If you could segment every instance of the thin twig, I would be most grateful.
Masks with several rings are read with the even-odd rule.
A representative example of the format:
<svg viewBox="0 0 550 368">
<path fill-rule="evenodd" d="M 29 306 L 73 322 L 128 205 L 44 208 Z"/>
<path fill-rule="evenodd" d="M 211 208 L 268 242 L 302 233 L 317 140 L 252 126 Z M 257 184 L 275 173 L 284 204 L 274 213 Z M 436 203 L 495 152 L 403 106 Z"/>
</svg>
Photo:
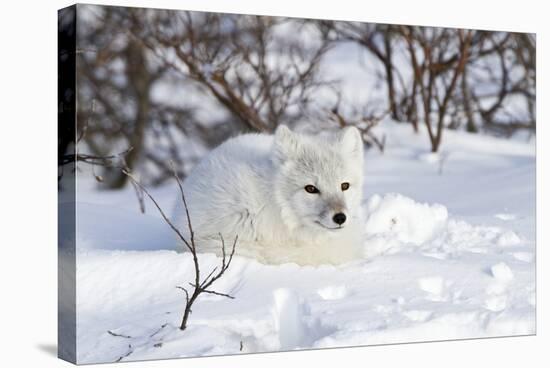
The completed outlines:
<svg viewBox="0 0 550 368">
<path fill-rule="evenodd" d="M 228 295 L 230 294 L 222 293 L 211 290 L 202 289 L 201 292 L 217 295 L 227 297 L 227 298 L 234 299 L 234 296 Z"/>
<path fill-rule="evenodd" d="M 164 323 L 161 327 L 149 336 L 151 338 L 153 337 L 165 328 L 168 324 L 169 323 Z"/>
<path fill-rule="evenodd" d="M 127 338 L 129 339 L 132 338 L 131 336 L 127 335 L 119 334 L 114 332 L 110 330 L 106 331 L 111 335 L 113 336 Z"/>
<path fill-rule="evenodd" d="M 133 353 L 133 348 L 131 344 L 128 345 L 129 350 L 126 354 L 121 356 L 116 360 L 115 361 L 115 362 L 119 362 L 123 359 L 127 357 Z"/>
<path fill-rule="evenodd" d="M 192 250 L 191 246 L 185 238 L 177 228 L 173 224 L 168 218 L 158 203 L 154 198 L 147 190 L 130 172 L 123 168 L 122 172 L 129 177 L 129 179 L 137 185 L 151 200 L 154 204 L 165 221 L 172 229 L 190 250 Z"/>
<path fill-rule="evenodd" d="M 180 286 L 177 286 L 175 287 L 184 291 L 186 296 L 186 303 L 190 302 L 189 301 L 189 294 L 187 290 L 187 289 L 184 288 Z"/>
<path fill-rule="evenodd" d="M 183 242 L 191 253 L 193 258 L 194 272 L 194 282 L 189 282 L 194 291 L 190 294 L 186 288 L 177 285 L 176 288 L 183 290 L 186 298 L 186 303 L 180 329 L 185 330 L 187 326 L 188 317 L 192 312 L 192 307 L 201 293 L 216 295 L 234 299 L 231 295 L 209 289 L 215 281 L 222 277 L 225 272 L 230 266 L 235 252 L 238 235 L 235 238 L 228 258 L 225 247 L 225 242 L 221 233 L 220 235 L 222 250 L 222 258 L 221 267 L 214 267 L 210 273 L 201 281 L 201 275 L 194 235 L 188 207 L 185 197 L 181 181 L 177 175 L 175 168 L 172 162 L 170 164 L 172 168 L 174 177 L 177 183 L 187 218 L 187 225 L 190 235 L 189 241 L 184 237 L 180 231 L 168 218 L 156 200 L 148 191 L 130 172 L 126 167 L 122 171 L 136 187 L 140 189 L 153 203 L 165 221 Z"/>
</svg>

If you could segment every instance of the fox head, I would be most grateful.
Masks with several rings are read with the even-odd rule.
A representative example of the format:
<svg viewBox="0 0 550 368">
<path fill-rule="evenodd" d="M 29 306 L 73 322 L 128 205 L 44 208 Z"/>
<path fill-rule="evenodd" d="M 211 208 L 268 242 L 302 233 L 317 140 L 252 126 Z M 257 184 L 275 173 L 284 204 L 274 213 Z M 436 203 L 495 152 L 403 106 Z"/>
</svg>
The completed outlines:
<svg viewBox="0 0 550 368">
<path fill-rule="evenodd" d="M 285 126 L 279 126 L 275 133 L 273 152 L 276 179 L 274 185 L 274 199 L 280 207 L 283 220 L 290 229 L 304 227 L 316 232 L 335 233 L 358 221 L 362 196 L 363 170 L 363 144 L 359 131 L 354 127 L 348 127 L 336 133 L 325 136 L 311 136 L 293 132 Z"/>
</svg>

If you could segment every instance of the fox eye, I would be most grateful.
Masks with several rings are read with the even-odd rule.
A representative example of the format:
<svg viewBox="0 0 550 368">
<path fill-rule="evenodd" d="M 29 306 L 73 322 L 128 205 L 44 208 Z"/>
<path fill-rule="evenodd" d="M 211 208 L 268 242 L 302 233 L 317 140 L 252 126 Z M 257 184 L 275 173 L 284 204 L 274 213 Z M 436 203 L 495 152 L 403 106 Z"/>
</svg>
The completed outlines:
<svg viewBox="0 0 550 368">
<path fill-rule="evenodd" d="M 347 182 L 345 182 L 341 184 L 341 190 L 344 191 L 348 190 L 350 186 L 351 185 Z"/>
<path fill-rule="evenodd" d="M 315 186 L 311 185 L 306 185 L 304 188 L 306 191 L 307 192 L 311 194 L 319 193 L 319 191 Z"/>
</svg>

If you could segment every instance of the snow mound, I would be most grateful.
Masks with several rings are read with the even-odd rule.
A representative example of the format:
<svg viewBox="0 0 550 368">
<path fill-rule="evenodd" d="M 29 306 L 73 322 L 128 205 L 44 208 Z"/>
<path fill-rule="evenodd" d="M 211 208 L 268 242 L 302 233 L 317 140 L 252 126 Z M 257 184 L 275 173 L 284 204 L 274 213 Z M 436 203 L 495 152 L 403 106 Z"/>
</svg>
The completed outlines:
<svg viewBox="0 0 550 368">
<path fill-rule="evenodd" d="M 275 330 L 279 341 L 279 349 L 286 350 L 293 350 L 301 347 L 310 346 L 317 340 L 333 331 L 323 325 L 318 317 L 312 317 L 310 309 L 308 305 L 294 290 L 287 288 L 280 288 L 273 291 L 274 306 L 272 312 Z"/>
<path fill-rule="evenodd" d="M 502 247 L 506 247 L 518 245 L 521 243 L 521 240 L 517 234 L 513 231 L 504 231 L 498 238 L 497 244 Z"/>
<path fill-rule="evenodd" d="M 455 220 L 453 219 L 448 221 L 446 230 L 439 240 L 442 244 L 442 247 L 447 249 L 448 251 L 455 250 L 468 250 L 479 253 L 485 253 L 487 247 L 492 245 L 495 241 L 499 240 L 499 234 L 503 233 L 501 228 L 494 226 L 476 226 L 461 220 Z"/>
<path fill-rule="evenodd" d="M 443 293 L 444 282 L 443 278 L 437 276 L 435 277 L 430 277 L 422 278 L 418 280 L 419 283 L 419 287 L 423 290 L 431 294 L 441 295 L 442 291 Z"/>
<path fill-rule="evenodd" d="M 421 203 L 397 193 L 392 193 L 381 196 L 376 194 L 369 198 L 364 207 L 366 212 L 364 252 L 366 259 L 375 256 L 396 254 L 402 252 L 414 252 L 421 251 L 423 255 L 441 260 L 458 257 L 464 252 L 483 254 L 487 254 L 495 248 L 512 248 L 525 245 L 525 241 L 514 231 L 497 226 L 489 225 L 475 225 L 460 219 L 450 217 L 446 207 L 439 204 Z M 522 258 L 529 262 L 529 256 L 520 255 L 518 259 Z"/>
<path fill-rule="evenodd" d="M 341 286 L 329 286 L 321 288 L 318 291 L 318 295 L 324 300 L 337 300 L 342 299 L 347 296 L 348 292 L 346 287 L 343 285 Z"/>
<path fill-rule="evenodd" d="M 281 348 L 287 350 L 300 345 L 305 337 L 305 327 L 303 323 L 303 315 L 305 311 L 296 294 L 288 289 L 278 289 L 273 292 L 274 298 L 274 308 L 273 312 L 276 330 L 279 332 L 279 339 Z"/>
<path fill-rule="evenodd" d="M 441 155 L 418 155 L 425 150 L 425 135 L 411 136 L 409 124 L 382 124 L 379 128 L 393 130 L 384 154 L 367 152 L 369 173 L 365 178 L 365 194 L 371 198 L 361 207 L 365 212 L 365 252 L 376 256 L 336 266 L 302 267 L 295 264 L 267 265 L 250 258 L 236 256 L 227 272 L 214 285 L 213 290 L 236 297 L 232 299 L 205 293 L 197 300 L 186 331 L 179 330 L 186 295 L 176 286 L 187 286 L 195 275 L 191 253 L 176 253 L 173 249 L 174 234 L 147 199 L 146 214 L 139 214 L 134 191 L 131 186 L 119 191 L 100 191 L 90 174 L 90 185 L 84 186 L 85 177 L 79 176 L 78 219 L 71 217 L 71 204 L 60 205 L 60 223 L 72 228 L 77 226 L 76 272 L 70 272 L 76 254 L 70 247 L 61 249 L 61 276 L 75 277 L 78 326 L 76 331 L 78 363 L 90 363 L 250 353 L 311 348 L 383 344 L 536 333 L 535 206 L 535 145 L 454 131 L 446 131 L 445 150 L 450 153 L 440 174 Z M 176 196 L 174 184 L 150 189 L 164 209 L 170 209 Z M 199 260 L 203 277 L 220 264 L 221 258 L 201 252 Z M 64 313 L 76 313 L 73 303 L 59 306 Z M 60 235 L 60 244 L 72 244 L 76 239 Z M 407 191 L 407 196 L 389 193 Z M 71 290 L 60 290 L 62 296 Z"/>
<path fill-rule="evenodd" d="M 431 301 L 440 302 L 447 301 L 449 298 L 449 293 L 447 292 L 447 288 L 452 285 L 452 282 L 446 281 L 440 276 L 436 276 L 432 277 L 426 277 L 418 279 L 418 285 L 421 289 L 427 293 L 426 299 Z"/>
<path fill-rule="evenodd" d="M 504 310 L 506 308 L 507 304 L 507 296 L 505 295 L 496 295 L 489 297 L 486 301 L 486 308 L 491 311 L 496 312 L 500 312 Z"/>
<path fill-rule="evenodd" d="M 507 282 L 512 280 L 514 279 L 514 275 L 512 271 L 509 266 L 505 263 L 501 262 L 491 267 L 491 272 L 494 278 L 498 280 L 503 282 Z"/>
<path fill-rule="evenodd" d="M 438 204 L 429 204 L 416 202 L 410 198 L 395 193 L 391 193 L 383 196 L 375 195 L 368 200 L 367 207 L 368 217 L 365 225 L 366 235 L 379 234 L 387 234 L 403 243 L 410 243 L 419 245 L 432 239 L 439 234 L 446 224 L 448 216 L 448 212 L 445 206 Z"/>
</svg>

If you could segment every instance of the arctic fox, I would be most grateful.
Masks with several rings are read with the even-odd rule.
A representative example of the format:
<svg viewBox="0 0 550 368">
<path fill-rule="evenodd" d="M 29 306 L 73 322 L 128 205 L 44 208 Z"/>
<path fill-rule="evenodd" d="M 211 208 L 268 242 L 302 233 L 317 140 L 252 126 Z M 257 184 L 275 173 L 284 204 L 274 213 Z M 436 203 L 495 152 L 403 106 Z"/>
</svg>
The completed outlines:
<svg viewBox="0 0 550 368">
<path fill-rule="evenodd" d="M 184 181 L 183 186 L 194 232 L 196 245 L 199 251 L 221 253 L 220 233 L 229 246 L 237 235 L 236 254 L 253 258 L 265 263 L 278 264 L 291 262 L 303 265 L 336 264 L 355 259 L 360 255 L 362 224 L 360 205 L 362 198 L 363 166 L 363 144 L 359 131 L 352 126 L 333 134 L 312 136 L 297 133 L 284 126 L 279 126 L 274 135 L 262 134 L 246 134 L 229 139 L 206 156 L 192 171 Z M 185 213 L 181 205 L 176 211 L 176 222 L 183 231 L 183 235 L 188 239 L 189 235 Z"/>
</svg>

